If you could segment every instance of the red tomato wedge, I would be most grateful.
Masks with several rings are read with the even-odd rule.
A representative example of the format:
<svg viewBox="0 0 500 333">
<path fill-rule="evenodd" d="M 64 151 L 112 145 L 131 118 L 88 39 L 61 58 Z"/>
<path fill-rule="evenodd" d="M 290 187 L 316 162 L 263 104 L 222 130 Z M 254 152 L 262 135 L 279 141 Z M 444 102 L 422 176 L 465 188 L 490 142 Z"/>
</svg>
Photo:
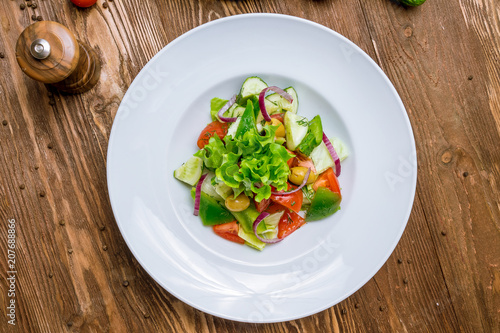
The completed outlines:
<svg viewBox="0 0 500 333">
<path fill-rule="evenodd" d="M 197 144 L 200 149 L 201 149 L 206 145 L 208 144 L 210 138 L 216 135 L 218 135 L 221 140 L 223 139 L 226 134 L 227 134 L 230 123 L 222 123 L 218 121 L 214 121 L 214 122 L 208 124 L 201 133 L 198 139 Z"/>
<path fill-rule="evenodd" d="M 260 201 L 262 202 L 253 201 L 255 202 L 255 206 L 258 212 L 261 213 L 267 209 L 271 203 L 272 201 L 269 199 L 264 199 Z"/>
<path fill-rule="evenodd" d="M 240 244 L 244 244 L 245 242 L 243 239 L 238 236 L 239 226 L 236 221 L 231 222 L 217 225 L 214 225 L 213 228 L 214 232 L 219 236 L 227 240 L 235 242 Z"/>
<path fill-rule="evenodd" d="M 269 214 L 273 214 L 277 212 L 289 210 L 287 208 L 277 203 L 273 202 L 271 202 L 271 203 L 267 209 L 265 211 L 269 213 Z"/>
<path fill-rule="evenodd" d="M 333 168 L 329 168 L 319 176 L 317 180 L 313 183 L 313 188 L 316 192 L 319 187 L 325 187 L 331 190 L 332 192 L 337 193 L 340 195 L 341 193 L 338 179 L 335 174 L 333 170 Z"/>
<path fill-rule="evenodd" d="M 281 195 L 276 195 L 272 194 L 270 198 L 273 202 L 277 203 L 297 213 L 300 211 L 302 205 L 303 199 L 303 192 L 300 190 L 291 194 Z M 291 185 L 289 183 L 289 190 L 291 189 Z M 273 191 L 275 190 L 273 187 Z"/>
<path fill-rule="evenodd" d="M 292 233 L 306 223 L 303 217 L 292 211 L 285 211 L 279 222 L 278 227 L 278 238 L 282 239 L 286 237 Z"/>
</svg>

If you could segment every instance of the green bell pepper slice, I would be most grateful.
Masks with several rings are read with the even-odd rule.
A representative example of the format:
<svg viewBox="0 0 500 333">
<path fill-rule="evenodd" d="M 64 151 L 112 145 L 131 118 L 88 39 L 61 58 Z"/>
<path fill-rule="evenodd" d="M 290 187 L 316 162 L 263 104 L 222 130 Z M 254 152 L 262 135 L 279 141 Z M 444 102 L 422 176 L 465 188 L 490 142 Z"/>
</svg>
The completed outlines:
<svg viewBox="0 0 500 333">
<path fill-rule="evenodd" d="M 308 126 L 308 131 L 306 135 L 302 141 L 297 148 L 299 151 L 307 156 L 309 156 L 314 149 L 322 142 L 323 138 L 323 131 L 321 119 L 319 115 L 317 115 L 309 122 Z"/>
<path fill-rule="evenodd" d="M 320 220 L 332 215 L 340 209 L 341 198 L 340 194 L 333 192 L 325 187 L 319 187 L 316 192 L 309 208 L 307 211 L 305 220 L 307 222 Z"/>
<path fill-rule="evenodd" d="M 210 196 L 204 192 L 200 192 L 200 201 L 199 216 L 201 219 L 204 226 L 211 226 L 231 222 L 235 220 L 232 214 L 225 208 L 215 199 Z M 193 188 L 190 192 L 194 200 L 195 197 L 195 189 Z"/>
</svg>

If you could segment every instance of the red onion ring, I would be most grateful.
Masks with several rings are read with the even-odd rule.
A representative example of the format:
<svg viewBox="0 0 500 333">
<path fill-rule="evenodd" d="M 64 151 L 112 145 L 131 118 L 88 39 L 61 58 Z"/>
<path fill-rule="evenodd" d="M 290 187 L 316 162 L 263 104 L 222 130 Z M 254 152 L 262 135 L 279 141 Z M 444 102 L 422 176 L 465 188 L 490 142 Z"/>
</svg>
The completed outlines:
<svg viewBox="0 0 500 333">
<path fill-rule="evenodd" d="M 323 141 L 328 149 L 333 160 L 335 164 L 335 174 L 337 177 L 340 176 L 341 170 L 341 166 L 339 157 L 330 141 L 327 137 L 325 133 L 323 131 Z"/>
<path fill-rule="evenodd" d="M 200 202 L 201 194 L 201 188 L 204 181 L 207 176 L 207 174 L 203 174 L 205 175 L 202 175 L 197 184 L 196 189 L 195 201 L 194 210 L 194 215 L 197 216 L 199 215 Z"/>
<path fill-rule="evenodd" d="M 267 87 L 262 90 L 259 96 L 259 103 L 260 109 L 265 120 L 267 121 L 271 121 L 271 118 L 268 113 L 265 106 L 265 95 L 268 90 L 271 90 L 277 93 L 291 103 L 293 102 L 293 97 L 282 89 L 276 86 L 269 86 L 271 87 Z"/>
<path fill-rule="evenodd" d="M 218 112 L 218 118 L 223 122 L 235 122 L 237 119 L 237 117 L 224 117 L 223 115 L 236 101 L 237 96 L 235 94 Z"/>
<path fill-rule="evenodd" d="M 308 171 L 307 171 L 303 181 L 300 186 L 293 190 L 288 192 L 272 192 L 273 195 L 286 195 L 294 193 L 302 189 L 306 184 L 308 180 L 311 170 L 311 168 L 308 168 Z"/>
<path fill-rule="evenodd" d="M 268 212 L 262 212 L 253 223 L 253 231 L 256 237 L 261 241 L 265 243 L 270 244 L 276 243 L 282 241 L 283 239 L 276 238 L 272 239 L 267 239 L 262 237 L 258 235 L 257 230 L 257 228 L 259 224 L 262 220 L 270 215 Z"/>
</svg>

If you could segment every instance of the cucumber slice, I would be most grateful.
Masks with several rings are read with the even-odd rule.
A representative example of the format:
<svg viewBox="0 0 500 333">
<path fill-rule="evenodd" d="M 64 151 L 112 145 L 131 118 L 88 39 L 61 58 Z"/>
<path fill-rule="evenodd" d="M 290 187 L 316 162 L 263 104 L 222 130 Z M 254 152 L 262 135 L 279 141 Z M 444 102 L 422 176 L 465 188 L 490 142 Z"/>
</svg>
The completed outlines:
<svg viewBox="0 0 500 333">
<path fill-rule="evenodd" d="M 286 145 L 289 150 L 294 151 L 304 138 L 308 131 L 308 122 L 307 118 L 297 115 L 291 112 L 286 112 L 284 118 L 285 131 Z"/>
<path fill-rule="evenodd" d="M 279 107 L 279 105 L 272 101 L 270 101 L 266 96 L 265 101 L 266 111 L 267 111 L 269 115 L 275 114 L 281 112 L 281 107 Z M 257 123 L 261 123 L 264 119 L 262 112 L 259 111 L 256 121 Z M 269 95 L 269 96 L 276 95 L 278 94 L 271 94 L 273 95 Z M 278 95 L 278 97 L 280 97 L 281 98 L 282 97 Z"/>
<path fill-rule="evenodd" d="M 332 167 L 335 165 L 333 160 L 330 154 L 328 149 L 323 141 L 315 148 L 314 148 L 309 157 L 311 158 L 315 167 L 316 171 L 318 175 L 326 170 L 330 167 Z"/>
<path fill-rule="evenodd" d="M 283 110 L 285 110 L 293 113 L 296 114 L 298 110 L 298 96 L 294 88 L 293 87 L 289 87 L 285 89 L 285 93 L 286 92 L 291 95 L 293 99 L 292 103 L 288 102 L 286 99 L 282 98 L 283 101 L 281 106 Z"/>
<path fill-rule="evenodd" d="M 236 121 L 232 123 L 231 124 L 228 129 L 226 136 L 232 136 L 234 138 L 238 127 L 241 120 L 241 117 L 238 117 Z"/>
<path fill-rule="evenodd" d="M 228 109 L 227 113 L 227 117 L 239 117 L 244 113 L 245 109 L 245 108 L 235 103 Z"/>
<path fill-rule="evenodd" d="M 202 174 L 203 166 L 203 161 L 200 157 L 192 156 L 190 159 L 174 171 L 174 177 L 183 182 L 192 186 L 195 186 L 199 180 Z"/>
<path fill-rule="evenodd" d="M 281 106 L 283 98 L 282 96 L 276 93 L 271 93 L 273 94 L 269 94 L 266 98 L 267 101 L 276 105 L 276 110 L 281 109 Z M 266 109 L 268 112 L 269 113 L 270 111 L 268 107 L 267 109 L 267 103 L 266 105 Z"/>
<path fill-rule="evenodd" d="M 289 111 L 296 114 L 298 109 L 298 97 L 297 93 L 293 87 L 289 87 L 283 90 L 291 95 L 293 100 L 292 104 L 280 95 L 276 93 L 270 94 L 265 98 L 270 102 L 276 104 L 277 108 L 275 109 L 270 108 L 273 112 L 270 111 L 266 103 L 266 109 L 270 115 L 271 114 L 278 113 L 282 111 Z"/>
<path fill-rule="evenodd" d="M 268 86 L 262 79 L 256 76 L 252 76 L 254 77 L 248 77 L 244 82 L 240 90 L 240 92 L 238 98 L 238 104 L 244 104 L 245 101 L 252 96 L 260 94 L 261 91 Z"/>
</svg>

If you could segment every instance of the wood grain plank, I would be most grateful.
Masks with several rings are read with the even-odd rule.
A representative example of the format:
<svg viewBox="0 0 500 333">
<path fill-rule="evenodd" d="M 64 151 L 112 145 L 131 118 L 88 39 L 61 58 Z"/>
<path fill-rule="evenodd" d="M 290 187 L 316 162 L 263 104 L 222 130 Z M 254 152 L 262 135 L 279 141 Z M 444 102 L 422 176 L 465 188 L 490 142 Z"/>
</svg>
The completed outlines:
<svg viewBox="0 0 500 333">
<path fill-rule="evenodd" d="M 467 28 L 459 13 L 460 7 L 445 2 L 406 11 L 397 6 L 373 2 L 363 1 L 367 20 L 373 23 L 371 27 L 373 38 L 379 46 L 381 66 L 395 83 L 407 106 L 414 129 L 419 153 L 420 166 L 418 196 L 425 213 L 425 218 L 418 221 L 426 221 L 429 232 L 426 243 L 435 248 L 455 315 L 455 319 L 461 331 L 498 331 L 498 321 L 492 320 L 496 316 L 483 303 L 498 304 L 498 297 L 493 291 L 487 292 L 485 287 L 491 284 L 491 267 L 497 266 L 500 257 L 498 199 L 499 185 L 489 183 L 482 178 L 483 172 L 498 180 L 499 138 L 494 116 L 499 110 L 490 108 L 484 80 L 489 70 L 486 59 L 489 55 L 481 50 L 481 41 Z M 373 13 L 385 10 L 390 20 L 375 20 Z M 429 22 L 440 22 L 434 29 L 428 29 Z M 474 80 L 467 80 L 475 72 Z M 391 38 L 381 38 L 389 33 Z M 442 12 L 450 13 L 443 18 Z M 443 49 L 442 44 L 450 46 Z"/>
</svg>

